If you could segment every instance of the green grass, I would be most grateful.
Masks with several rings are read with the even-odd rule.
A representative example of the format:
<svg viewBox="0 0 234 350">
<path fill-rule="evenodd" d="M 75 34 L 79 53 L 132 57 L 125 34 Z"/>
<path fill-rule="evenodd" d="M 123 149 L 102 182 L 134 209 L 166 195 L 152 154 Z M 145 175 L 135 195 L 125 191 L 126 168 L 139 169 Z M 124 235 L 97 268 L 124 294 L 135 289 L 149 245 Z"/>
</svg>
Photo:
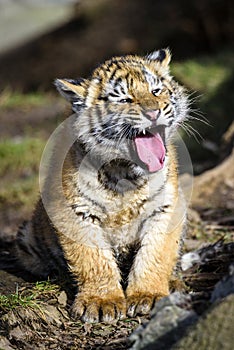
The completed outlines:
<svg viewBox="0 0 234 350">
<path fill-rule="evenodd" d="M 205 94 L 208 98 L 212 97 L 210 95 L 214 93 L 219 86 L 223 84 L 229 77 L 233 70 L 233 66 L 234 54 L 231 52 L 223 52 L 218 55 L 208 56 L 203 56 L 182 62 L 176 62 L 172 63 L 172 74 L 179 80 L 189 89 L 193 91 L 197 91 Z"/>
<path fill-rule="evenodd" d="M 24 296 L 21 295 L 17 293 L 13 294 L 5 295 L 0 295 L 0 308 L 2 308 L 4 310 L 10 310 L 15 309 L 15 308 L 20 306 L 23 307 L 34 307 L 37 305 L 33 299 L 34 299 L 34 295 Z"/>
<path fill-rule="evenodd" d="M 59 286 L 53 284 L 48 280 L 49 281 L 44 281 L 36 282 L 36 283 L 33 289 L 36 294 L 41 295 L 48 295 L 53 294 L 59 291 Z"/>
<path fill-rule="evenodd" d="M 38 170 L 41 157 L 44 148 L 45 142 L 44 140 L 37 138 L 29 138 L 15 139 L 7 139 L 0 142 L 0 174 L 1 178 L 0 189 L 0 209 L 4 210 L 4 208 L 11 206 L 18 208 L 27 207 L 32 209 L 32 204 L 36 201 L 38 194 Z"/>
<path fill-rule="evenodd" d="M 32 293 L 24 295 L 23 292 L 19 292 L 17 287 L 16 292 L 11 294 L 6 295 L 4 294 L 0 294 L 0 309 L 1 309 L 6 312 L 10 310 L 14 309 L 18 307 L 38 307 L 38 305 L 36 301 L 35 300 L 35 293 Z"/>
<path fill-rule="evenodd" d="M 0 108 L 4 110 L 5 109 L 10 109 L 15 108 L 26 109 L 38 106 L 41 106 L 48 102 L 49 98 L 48 94 L 47 94 L 40 92 L 35 92 L 24 94 L 20 92 L 14 91 L 8 88 L 6 88 L 0 95 Z"/>
<path fill-rule="evenodd" d="M 199 92 L 203 97 L 204 99 L 208 99 L 215 93 L 217 89 L 229 76 L 231 72 L 231 67 L 227 65 L 216 62 L 211 63 L 205 60 L 199 60 L 197 61 L 193 60 L 189 60 L 183 63 L 177 63 L 173 64 L 172 69 L 173 74 L 190 90 Z"/>
<path fill-rule="evenodd" d="M 183 62 L 172 62 L 172 73 L 178 81 L 186 87 L 191 94 L 190 98 L 191 102 L 191 114 L 192 118 L 188 124 L 194 128 L 196 137 L 192 135 L 187 135 L 184 129 L 180 132 L 189 150 L 194 166 L 194 172 L 199 172 L 200 164 L 207 164 L 208 167 L 213 166 L 217 163 L 220 154 L 205 147 L 203 140 L 210 140 L 218 149 L 222 143 L 222 136 L 232 122 L 233 118 L 234 101 L 232 97 L 232 92 L 234 88 L 234 72 L 233 68 L 234 52 L 219 52 L 219 55 L 202 56 L 187 60 Z M 197 118 L 201 120 L 203 117 L 207 120 L 209 125 L 197 120 Z M 198 133 L 196 136 L 196 130 Z"/>
<path fill-rule="evenodd" d="M 12 206 L 12 208 L 21 209 L 24 207 L 29 207 L 33 212 L 33 203 L 35 203 L 38 197 L 39 189 L 38 180 L 38 176 L 34 174 L 28 178 L 22 179 L 20 178 L 16 179 L 12 179 L 12 181 L 8 181 L 6 180 L 2 181 L 0 188 L 0 209 L 4 210 L 4 208 Z"/>
<path fill-rule="evenodd" d="M 5 312 L 12 310 L 19 307 L 28 308 L 28 307 L 32 308 L 36 308 L 40 309 L 40 306 L 45 298 L 49 298 L 59 292 L 59 287 L 53 284 L 49 281 L 40 281 L 42 282 L 37 282 L 30 288 L 23 288 L 20 292 L 17 286 L 15 291 L 17 292 L 9 294 L 5 295 L 6 294 L 0 294 L 0 309 Z"/>
<path fill-rule="evenodd" d="M 37 171 L 42 152 L 45 145 L 45 141 L 38 138 L 21 138 L 7 139 L 0 142 L 0 175 L 1 177 L 5 175 L 10 172 L 16 172 L 23 176 L 23 175 L 28 173 Z"/>
</svg>

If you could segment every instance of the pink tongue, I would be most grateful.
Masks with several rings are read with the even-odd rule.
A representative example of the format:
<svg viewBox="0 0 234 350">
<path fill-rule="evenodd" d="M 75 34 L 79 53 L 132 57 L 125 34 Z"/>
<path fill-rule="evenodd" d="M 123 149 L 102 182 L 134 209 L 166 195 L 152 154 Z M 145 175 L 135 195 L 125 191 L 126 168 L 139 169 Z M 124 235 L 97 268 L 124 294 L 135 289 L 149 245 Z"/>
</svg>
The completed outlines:
<svg viewBox="0 0 234 350">
<path fill-rule="evenodd" d="M 158 133 L 154 135 L 140 136 L 139 136 L 134 139 L 138 155 L 141 161 L 147 165 L 150 172 L 155 172 L 159 170 L 163 167 L 165 155 L 165 148 L 161 137 Z"/>
</svg>

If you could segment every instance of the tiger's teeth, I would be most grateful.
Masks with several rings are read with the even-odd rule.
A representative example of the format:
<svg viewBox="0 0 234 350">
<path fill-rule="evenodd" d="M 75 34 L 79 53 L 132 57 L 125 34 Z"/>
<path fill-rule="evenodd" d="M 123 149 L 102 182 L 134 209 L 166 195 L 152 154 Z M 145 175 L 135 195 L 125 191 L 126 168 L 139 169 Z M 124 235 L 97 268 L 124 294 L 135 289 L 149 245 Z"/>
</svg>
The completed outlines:
<svg viewBox="0 0 234 350">
<path fill-rule="evenodd" d="M 146 133 L 145 128 L 143 131 L 144 136 Z"/>
</svg>

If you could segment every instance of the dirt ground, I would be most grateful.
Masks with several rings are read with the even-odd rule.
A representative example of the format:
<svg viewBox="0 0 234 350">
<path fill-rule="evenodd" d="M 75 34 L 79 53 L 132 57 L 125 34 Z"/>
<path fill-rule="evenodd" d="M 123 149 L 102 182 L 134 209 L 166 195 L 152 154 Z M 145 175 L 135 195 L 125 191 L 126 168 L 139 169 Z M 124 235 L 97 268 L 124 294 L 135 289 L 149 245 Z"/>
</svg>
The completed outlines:
<svg viewBox="0 0 234 350">
<path fill-rule="evenodd" d="M 84 324 L 71 318 L 68 312 L 66 294 L 56 286 L 50 285 L 51 290 L 45 291 L 38 290 L 37 303 L 25 306 L 17 305 L 11 310 L 1 308 L 0 313 L 0 349 L 8 350 L 13 349 L 92 349 L 127 349 L 127 339 L 131 332 L 144 320 L 139 318 L 132 319 L 128 319 L 111 324 Z M 21 279 L 13 277 L 5 272 L 0 272 L 1 281 L 0 288 L 0 293 L 15 293 L 16 284 L 17 285 L 19 296 L 22 300 L 27 294 L 30 295 L 34 287 L 35 290 L 35 284 L 27 283 Z"/>
</svg>

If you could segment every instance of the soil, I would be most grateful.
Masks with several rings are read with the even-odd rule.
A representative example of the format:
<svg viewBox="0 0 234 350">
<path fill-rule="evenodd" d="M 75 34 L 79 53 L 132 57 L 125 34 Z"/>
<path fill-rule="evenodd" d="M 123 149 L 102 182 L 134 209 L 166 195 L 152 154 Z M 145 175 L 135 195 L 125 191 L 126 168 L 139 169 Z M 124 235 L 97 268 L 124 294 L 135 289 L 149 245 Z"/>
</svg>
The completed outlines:
<svg viewBox="0 0 234 350">
<path fill-rule="evenodd" d="M 8 350 L 13 349 L 75 349 L 127 349 L 127 339 L 130 334 L 144 319 L 137 318 L 120 321 L 109 324 L 85 324 L 70 317 L 66 304 L 67 300 L 65 292 L 58 289 L 51 293 L 45 294 L 37 297 L 37 305 L 24 307 L 18 306 L 11 310 L 0 309 L 0 349 Z M 20 296 L 29 294 L 35 285 L 26 282 L 20 278 L 16 278 L 3 271 L 0 274 L 1 285 L 0 283 L 0 293 L 15 293 L 16 285 Z"/>
</svg>

